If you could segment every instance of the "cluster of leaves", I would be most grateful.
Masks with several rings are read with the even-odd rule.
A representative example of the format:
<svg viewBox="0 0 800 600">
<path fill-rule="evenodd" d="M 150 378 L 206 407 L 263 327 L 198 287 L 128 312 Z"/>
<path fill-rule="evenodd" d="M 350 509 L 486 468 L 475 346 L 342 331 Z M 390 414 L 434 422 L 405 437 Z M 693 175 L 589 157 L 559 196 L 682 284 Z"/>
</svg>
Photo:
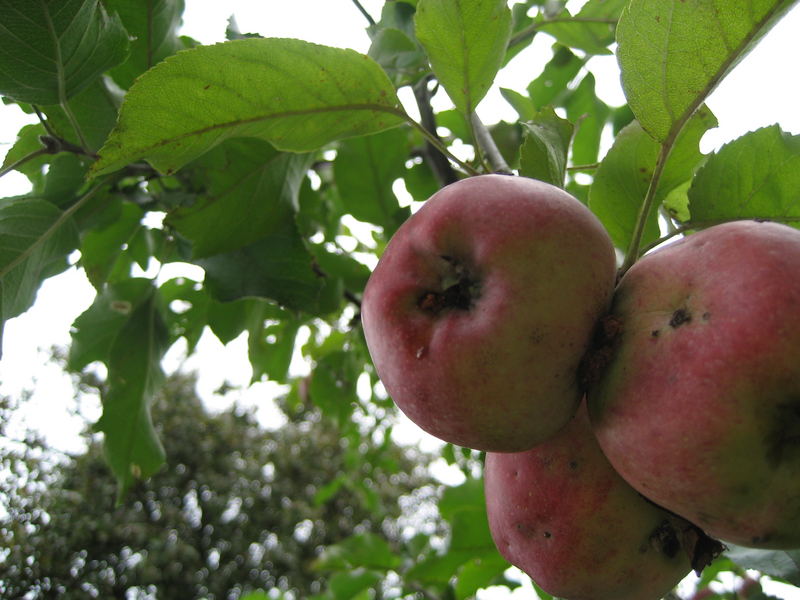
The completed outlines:
<svg viewBox="0 0 800 600">
<path fill-rule="evenodd" d="M 700 137 L 717 122 L 704 103 L 709 93 L 789 8 L 794 0 L 739 0 L 729 8 L 711 0 L 589 0 L 573 15 L 564 1 L 448 0 L 388 0 L 377 19 L 367 14 L 371 46 L 367 55 L 292 39 L 265 39 L 228 28 L 228 42 L 206 47 L 179 35 L 183 0 L 151 0 L 146 9 L 133 0 L 24 1 L 0 0 L 0 95 L 41 120 L 22 129 L 1 171 L 17 170 L 31 179 L 32 193 L 0 201 L 0 323 L 29 309 L 41 281 L 68 268 L 81 268 L 98 293 L 92 306 L 76 320 L 67 368 L 76 372 L 97 361 L 107 366 L 108 388 L 97 430 L 104 433 L 106 457 L 119 483 L 120 496 L 163 467 L 165 453 L 149 410 L 162 381 L 161 358 L 180 339 L 191 354 L 207 328 L 225 344 L 246 332 L 254 380 L 269 379 L 292 387 L 287 402 L 300 406 L 306 397 L 346 435 L 390 437 L 393 406 L 379 387 L 358 323 L 359 300 L 370 269 L 389 237 L 410 213 L 403 186 L 413 201 L 423 201 L 443 184 L 487 171 L 514 172 L 565 187 L 589 206 L 607 228 L 629 267 L 643 252 L 667 238 L 726 220 L 752 217 L 797 223 L 800 141 L 774 125 L 746 135 L 708 156 L 699 152 Z M 502 579 L 503 566 L 478 533 L 453 535 L 441 553 L 409 546 L 411 555 L 428 552 L 430 575 L 409 568 L 403 580 L 440 586 L 454 597 L 467 597 L 477 586 Z M 502 69 L 543 35 L 550 41 L 546 63 L 523 90 L 500 90 L 520 117 L 516 123 L 483 124 L 474 111 Z M 366 536 L 321 563 L 362 592 L 383 587 L 402 566 Z M 597 96 L 595 75 L 587 67 L 593 56 L 610 54 L 615 43 L 627 105 L 610 106 Z M 169 263 L 188 263 L 202 268 L 203 280 L 142 275 Z M 420 119 L 411 118 L 397 95 L 401 87 L 412 90 Z M 312 367 L 311 377 L 297 377 L 289 368 L 297 351 Z M 374 564 L 351 549 L 363 545 L 387 560 Z M 442 509 L 450 523 L 464 524 L 445 498 Z M 325 592 L 335 598 L 355 594 L 349 584 Z M 432 106 L 446 95 L 451 108 L 436 111 Z M 610 131 L 614 142 L 606 153 L 601 143 Z M 431 566 L 434 557 L 463 557 Z M 774 574 L 795 578 L 797 569 Z"/>
</svg>

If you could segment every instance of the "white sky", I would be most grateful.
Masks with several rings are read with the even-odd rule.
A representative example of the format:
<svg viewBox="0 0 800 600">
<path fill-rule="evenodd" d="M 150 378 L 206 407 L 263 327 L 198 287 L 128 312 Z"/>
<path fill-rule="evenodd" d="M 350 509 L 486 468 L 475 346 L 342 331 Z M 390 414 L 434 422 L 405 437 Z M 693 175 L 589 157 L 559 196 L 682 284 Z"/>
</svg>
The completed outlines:
<svg viewBox="0 0 800 600">
<path fill-rule="evenodd" d="M 0 366 L 0 393 L 15 396 L 23 389 L 35 389 L 30 424 L 41 428 L 47 436 L 63 449 L 77 449 L 77 433 L 81 425 L 64 414 L 64 405 L 72 396 L 69 380 L 56 366 L 46 364 L 50 345 L 68 345 L 70 324 L 92 301 L 95 293 L 83 275 L 74 270 L 45 282 L 33 309 L 6 324 L 4 336 L 4 353 Z M 800 57 L 800 7 L 795 7 L 707 100 L 721 127 L 708 133 L 701 144 L 705 152 L 754 129 L 778 122 L 788 132 L 800 134 L 800 83 L 792 67 Z M 207 44 L 222 41 L 228 16 L 233 13 L 242 31 L 277 37 L 295 37 L 318 43 L 366 51 L 370 42 L 364 30 L 366 22 L 349 0 L 226 0 L 186 0 L 183 33 Z M 245 386 L 251 377 L 244 337 L 223 348 L 212 334 L 205 334 L 198 354 L 182 365 L 200 371 L 199 391 L 212 407 L 223 408 L 228 402 L 212 394 L 225 380 Z M 543 33 L 500 74 L 495 85 L 478 110 L 488 124 L 500 119 L 516 121 L 516 114 L 499 95 L 498 87 L 508 87 L 522 91 L 544 63 L 551 40 Z M 618 105 L 624 102 L 618 82 L 614 57 L 593 58 L 589 67 L 598 73 L 598 93 L 610 104 Z M 33 121 L 15 107 L 0 106 L 0 157 L 4 156 L 22 125 Z M 248 389 L 245 400 L 263 407 L 262 421 L 276 426 L 281 418 L 268 407 L 276 386 L 264 382 Z M 14 173 L 0 179 L 0 197 L 23 193 L 30 188 L 24 176 Z M 400 428 L 401 436 L 418 437 L 423 447 L 436 448 L 439 443 L 420 434 L 416 427 L 407 423 Z M 362 0 L 363 6 L 378 19 L 383 0 Z M 491 597 L 533 598 L 529 588 L 510 595 L 496 591 Z M 180 348 L 170 353 L 165 365 L 168 370 L 181 363 Z M 800 599 L 796 589 L 780 592 L 777 587 L 770 592 L 786 598 Z M 167 267 L 161 278 L 188 273 L 179 267 Z M 100 406 L 94 405 L 88 412 L 91 418 L 99 416 Z M 189 271 L 196 279 L 203 279 L 201 270 Z M 41 420 L 41 414 L 53 415 L 53 419 Z"/>
</svg>

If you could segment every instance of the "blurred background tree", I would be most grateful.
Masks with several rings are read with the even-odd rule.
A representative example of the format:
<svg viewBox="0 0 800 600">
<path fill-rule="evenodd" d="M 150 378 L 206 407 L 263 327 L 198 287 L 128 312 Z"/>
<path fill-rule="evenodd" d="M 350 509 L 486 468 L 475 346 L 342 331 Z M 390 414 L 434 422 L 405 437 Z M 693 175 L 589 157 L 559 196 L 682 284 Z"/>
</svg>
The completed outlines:
<svg viewBox="0 0 800 600">
<path fill-rule="evenodd" d="M 323 418 L 301 394 L 287 410 L 287 424 L 273 431 L 260 427 L 253 412 L 234 407 L 214 415 L 206 409 L 195 392 L 194 374 L 172 374 L 152 405 L 153 415 L 170 466 L 136 487 L 117 505 L 117 484 L 104 459 L 101 441 L 87 429 L 87 451 L 74 455 L 57 454 L 42 438 L 31 434 L 3 451 L 0 495 L 0 595 L 5 598 L 35 597 L 162 598 L 234 598 L 251 589 L 279 589 L 304 598 L 322 590 L 324 574 L 313 565 L 321 550 L 354 534 L 377 534 L 391 544 L 400 543 L 404 505 L 409 513 L 437 492 L 427 469 L 430 457 L 417 450 L 400 447 L 386 439 L 375 445 L 372 437 L 343 433 L 332 420 Z M 84 372 L 79 386 L 105 393 L 103 383 Z M 0 415 L 0 436 L 13 408 L 10 400 L 4 398 Z"/>
</svg>

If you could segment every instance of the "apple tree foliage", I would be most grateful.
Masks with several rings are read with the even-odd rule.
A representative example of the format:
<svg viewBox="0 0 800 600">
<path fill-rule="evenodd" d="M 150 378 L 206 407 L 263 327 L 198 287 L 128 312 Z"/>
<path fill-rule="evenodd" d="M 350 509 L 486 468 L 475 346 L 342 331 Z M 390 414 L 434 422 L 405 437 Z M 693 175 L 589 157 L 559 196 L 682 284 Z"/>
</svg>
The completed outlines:
<svg viewBox="0 0 800 600">
<path fill-rule="evenodd" d="M 307 394 L 317 408 L 346 431 L 389 439 L 394 408 L 378 384 L 358 325 L 360 295 L 377 256 L 413 206 L 447 183 L 478 172 L 513 172 L 563 186 L 590 207 L 608 229 L 627 269 L 639 256 L 665 239 L 719 222 L 743 218 L 800 222 L 800 140 L 775 125 L 746 134 L 711 154 L 701 153 L 698 142 L 717 122 L 704 100 L 795 2 L 788 0 L 589 0 L 571 13 L 560 0 L 389 0 L 372 16 L 357 1 L 340 3 L 364 21 L 372 43 L 367 54 L 293 39 L 267 39 L 228 27 L 228 42 L 205 46 L 179 34 L 183 0 L 0 0 L 0 96 L 39 119 L 21 130 L 0 171 L 18 170 L 29 178 L 32 192 L 0 201 L 0 324 L 30 308 L 42 281 L 68 269 L 80 269 L 98 292 L 93 303 L 74 323 L 67 369 L 78 371 L 98 362 L 106 365 L 108 390 L 96 429 L 104 434 L 105 456 L 116 478 L 121 502 L 136 481 L 169 467 L 149 407 L 164 380 L 160 359 L 180 339 L 190 355 L 207 329 L 225 344 L 246 333 L 254 381 L 267 379 L 289 386 L 288 404 Z M 438 505 L 453 534 L 441 548 L 417 538 L 401 555 L 376 538 L 354 538 L 324 551 L 316 566 L 332 574 L 324 598 L 368 597 L 370 592 L 463 598 L 502 578 L 506 565 L 493 548 L 485 525 L 477 471 L 467 467 L 467 484 L 446 490 Z M 516 122 L 483 123 L 474 112 L 503 68 L 529 55 L 520 53 L 541 37 L 548 41 L 543 68 L 532 68 L 526 88 L 499 90 L 518 115 Z M 749 567 L 800 585 L 799 553 L 732 550 L 703 576 Z M 611 107 L 596 94 L 596 76 L 586 65 L 593 56 L 616 53 L 627 104 Z M 146 275 L 171 262 L 199 266 L 204 276 L 167 279 Z M 310 366 L 309 376 L 294 374 L 289 365 L 298 352 Z M 466 466 L 467 451 L 445 446 L 444 456 Z"/>
</svg>

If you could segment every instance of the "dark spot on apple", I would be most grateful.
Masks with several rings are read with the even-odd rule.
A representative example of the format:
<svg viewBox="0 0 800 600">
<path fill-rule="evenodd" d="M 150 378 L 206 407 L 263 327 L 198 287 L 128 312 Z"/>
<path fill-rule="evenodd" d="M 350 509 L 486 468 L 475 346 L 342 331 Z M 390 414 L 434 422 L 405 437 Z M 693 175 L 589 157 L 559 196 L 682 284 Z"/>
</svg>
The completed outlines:
<svg viewBox="0 0 800 600">
<path fill-rule="evenodd" d="M 795 460 L 800 456 L 800 397 L 794 397 L 775 406 L 771 421 L 772 425 L 771 431 L 767 431 L 765 436 L 766 450 L 766 458 L 769 464 L 776 467 L 788 459 Z"/>
<path fill-rule="evenodd" d="M 573 459 L 573 460 L 570 461 L 569 464 L 570 469 L 575 470 L 577 469 L 579 465 L 578 461 Z"/>
<path fill-rule="evenodd" d="M 711 313 L 709 312 L 704 312 L 702 316 L 702 318 L 705 322 L 706 321 L 710 320 L 711 316 Z"/>
<path fill-rule="evenodd" d="M 547 531 L 544 531 L 543 536 L 546 538 L 551 538 L 552 536 L 551 532 Z"/>
<path fill-rule="evenodd" d="M 649 537 L 651 546 L 657 551 L 665 555 L 669 558 L 674 558 L 678 553 L 681 547 L 677 532 L 668 519 L 665 519 L 652 531 Z"/>
<path fill-rule="evenodd" d="M 677 328 L 686 323 L 690 322 L 692 319 L 692 317 L 688 310 L 684 308 L 680 308 L 673 313 L 669 322 L 669 326 L 673 328 Z"/>
<path fill-rule="evenodd" d="M 659 337 L 660 334 L 660 330 L 654 330 L 652 331 L 651 332 L 651 337 L 655 338 Z"/>
<path fill-rule="evenodd" d="M 534 529 L 528 525 L 524 523 L 516 523 L 515 527 L 519 534 L 527 538 L 532 538 L 535 533 Z"/>
</svg>

